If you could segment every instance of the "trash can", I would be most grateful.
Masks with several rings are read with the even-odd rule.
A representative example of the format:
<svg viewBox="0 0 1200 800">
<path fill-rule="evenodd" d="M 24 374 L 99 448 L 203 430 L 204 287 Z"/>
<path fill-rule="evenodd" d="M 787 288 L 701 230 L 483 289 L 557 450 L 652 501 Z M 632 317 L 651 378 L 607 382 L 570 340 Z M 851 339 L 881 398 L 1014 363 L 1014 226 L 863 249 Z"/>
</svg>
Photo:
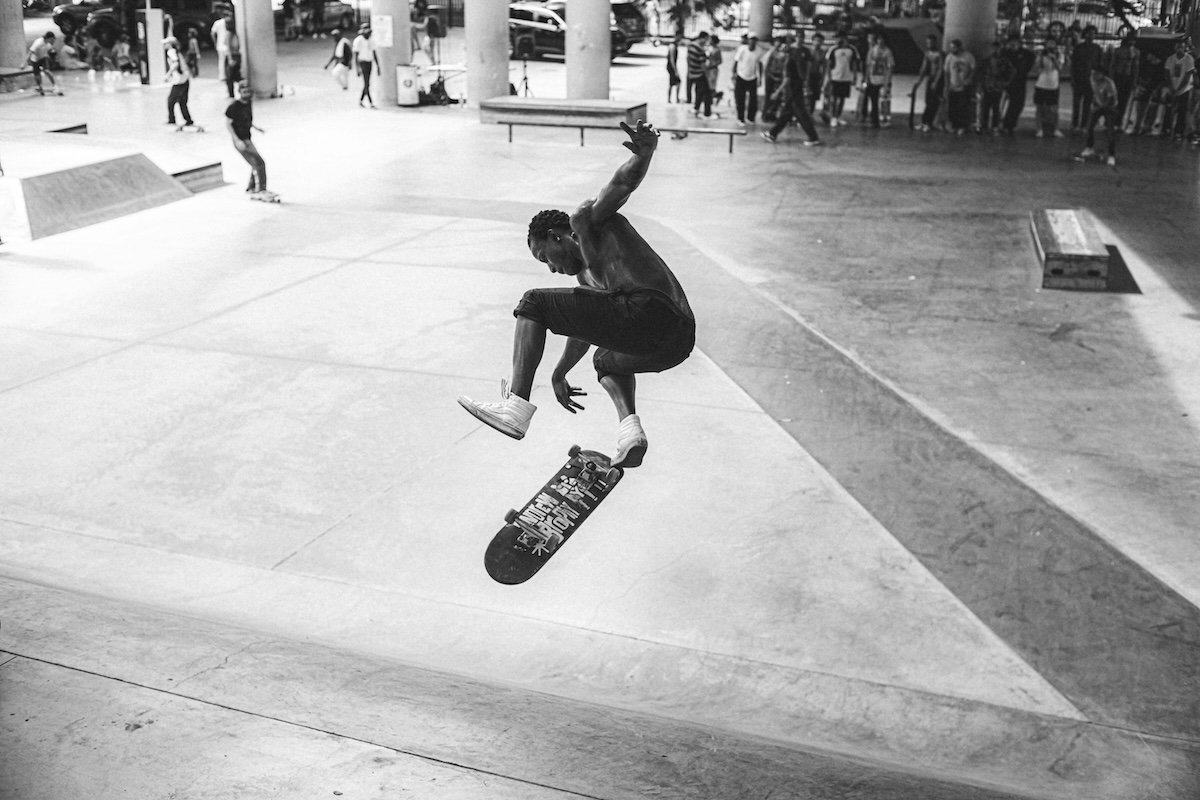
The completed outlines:
<svg viewBox="0 0 1200 800">
<path fill-rule="evenodd" d="M 420 101 L 420 85 L 417 66 L 411 65 L 397 65 L 396 69 L 397 89 L 397 105 L 402 106 L 418 106 Z"/>
</svg>

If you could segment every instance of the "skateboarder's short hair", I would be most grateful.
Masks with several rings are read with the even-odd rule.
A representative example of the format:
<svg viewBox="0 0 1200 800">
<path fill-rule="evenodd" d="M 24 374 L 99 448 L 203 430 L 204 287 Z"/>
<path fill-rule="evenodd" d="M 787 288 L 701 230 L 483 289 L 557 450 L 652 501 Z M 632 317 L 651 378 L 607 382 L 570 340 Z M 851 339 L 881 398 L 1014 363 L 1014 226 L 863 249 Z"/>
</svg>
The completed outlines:
<svg viewBox="0 0 1200 800">
<path fill-rule="evenodd" d="M 532 218 L 529 227 L 527 239 L 527 245 L 536 240 L 543 240 L 553 227 L 570 227 L 570 217 L 566 212 L 555 209 L 548 209 L 539 212 Z"/>
</svg>

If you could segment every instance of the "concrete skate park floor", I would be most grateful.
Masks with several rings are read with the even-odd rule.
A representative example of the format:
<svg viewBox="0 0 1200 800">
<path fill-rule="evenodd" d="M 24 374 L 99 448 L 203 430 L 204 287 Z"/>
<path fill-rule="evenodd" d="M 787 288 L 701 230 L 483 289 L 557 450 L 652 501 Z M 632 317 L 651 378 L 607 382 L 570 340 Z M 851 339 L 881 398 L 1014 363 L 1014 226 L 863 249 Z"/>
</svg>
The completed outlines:
<svg viewBox="0 0 1200 800">
<path fill-rule="evenodd" d="M 652 451 L 544 573 L 517 589 L 493 584 L 482 571 L 482 551 L 504 514 L 540 485 L 573 443 L 611 450 L 616 420 L 584 362 L 572 375 L 590 393 L 579 416 L 558 410 L 542 376 L 531 434 L 519 444 L 482 428 L 453 403 L 457 394 L 488 397 L 509 368 L 513 304 L 524 289 L 556 282 L 524 249 L 525 223 L 538 208 L 572 206 L 596 191 L 624 156 L 620 135 L 521 128 L 514 143 L 463 108 L 361 110 L 321 72 L 324 43 L 280 46 L 286 98 L 255 104 L 277 207 L 245 201 L 244 168 L 216 123 L 226 100 L 214 80 L 197 81 L 192 110 L 213 134 L 173 134 L 160 123 L 165 90 L 69 82 L 66 98 L 1 97 L 10 119 L 86 121 L 94 137 L 225 163 L 228 186 L 168 206 L 0 251 L 0 431 L 0 552 L 4 709 L 0 766 L 6 796 L 117 796 L 125 789 L 203 797 L 242 792 L 300 797 L 320 786 L 352 796 L 406 789 L 427 797 L 999 796 L 1194 797 L 1200 545 L 1193 534 L 1198 471 L 1196 154 L 1157 140 L 1125 140 L 1118 171 L 1072 163 L 1069 142 L 922 137 L 905 129 L 825 131 L 824 149 L 743 140 L 730 155 L 721 136 L 662 142 L 650 176 L 624 210 L 685 283 L 700 321 L 697 351 L 682 367 L 638 383 Z M 1026 215 L 1042 207 L 1086 207 L 1125 260 L 1140 294 L 1042 292 Z M 613 68 L 614 96 L 643 96 L 660 115 L 661 63 L 648 45 Z M 530 64 L 538 94 L 560 94 L 561 64 Z"/>
</svg>

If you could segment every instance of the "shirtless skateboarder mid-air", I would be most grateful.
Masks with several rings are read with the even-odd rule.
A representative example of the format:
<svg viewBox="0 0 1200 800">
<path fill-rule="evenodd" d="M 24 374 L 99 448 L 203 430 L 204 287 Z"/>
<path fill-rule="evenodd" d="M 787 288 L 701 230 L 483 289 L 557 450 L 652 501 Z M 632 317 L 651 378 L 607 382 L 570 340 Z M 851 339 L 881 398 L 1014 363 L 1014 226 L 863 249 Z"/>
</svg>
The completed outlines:
<svg viewBox="0 0 1200 800">
<path fill-rule="evenodd" d="M 523 439 L 536 407 L 529 400 L 537 367 L 542 359 L 547 330 L 569 338 L 551 378 L 556 400 L 571 414 L 584 407 L 573 398 L 587 394 L 567 382 L 567 375 L 593 344 L 598 348 L 593 358 L 599 382 L 613 401 L 620 421 L 614 467 L 636 467 L 642 463 L 648 443 L 635 407 L 636 373 L 665 371 L 683 362 L 694 348 L 695 320 L 685 294 L 671 270 L 619 211 L 645 176 L 658 142 L 659 132 L 640 119 L 635 128 L 620 124 L 631 140 L 623 145 L 633 153 L 594 198 L 585 201 L 570 215 L 560 210 L 541 210 L 530 222 L 527 244 L 534 257 L 548 266 L 550 271 L 576 277 L 579 287 L 536 289 L 526 292 L 515 309 L 516 325 L 511 386 L 501 381 L 501 402 L 478 402 L 462 396 L 457 402 L 480 420 L 512 438 Z"/>
</svg>

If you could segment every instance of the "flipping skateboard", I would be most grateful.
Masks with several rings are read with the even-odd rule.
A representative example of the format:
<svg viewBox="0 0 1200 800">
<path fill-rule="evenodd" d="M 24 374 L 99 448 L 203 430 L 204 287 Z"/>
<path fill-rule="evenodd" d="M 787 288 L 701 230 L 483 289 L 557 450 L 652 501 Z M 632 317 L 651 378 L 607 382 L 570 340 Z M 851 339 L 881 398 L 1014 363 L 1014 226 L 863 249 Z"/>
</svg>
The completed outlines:
<svg viewBox="0 0 1200 800">
<path fill-rule="evenodd" d="M 505 525 L 493 538 L 486 550 L 484 558 L 485 569 L 495 581 L 508 585 L 519 584 L 533 577 L 565 543 L 617 484 L 625 472 L 620 468 L 611 466 L 610 459 L 603 454 L 573 445 L 569 450 L 569 459 L 543 487 L 519 510 L 510 510 L 505 516 Z"/>
</svg>

